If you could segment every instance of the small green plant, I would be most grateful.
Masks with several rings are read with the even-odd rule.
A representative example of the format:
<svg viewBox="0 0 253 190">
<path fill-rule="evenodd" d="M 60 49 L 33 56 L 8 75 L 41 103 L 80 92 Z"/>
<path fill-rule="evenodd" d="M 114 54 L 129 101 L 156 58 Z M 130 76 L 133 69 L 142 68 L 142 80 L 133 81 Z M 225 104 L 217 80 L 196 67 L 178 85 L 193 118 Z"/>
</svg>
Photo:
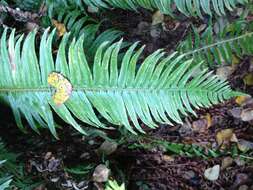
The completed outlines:
<svg viewBox="0 0 253 190">
<path fill-rule="evenodd" d="M 118 181 L 112 180 L 114 181 L 111 180 L 110 179 L 106 185 L 105 190 L 126 190 L 125 185 L 124 184 L 120 185 L 116 182 Z"/>
<path fill-rule="evenodd" d="M 36 182 L 32 180 L 29 176 L 25 174 L 24 170 L 24 166 L 22 163 L 18 163 L 17 159 L 19 155 L 9 152 L 6 148 L 4 144 L 0 138 L 0 190 L 9 189 L 9 188 L 27 190 L 32 190 L 36 187 L 39 186 L 40 182 L 36 181 Z"/>
<path fill-rule="evenodd" d="M 0 190 L 4 190 L 10 187 L 10 183 L 12 182 L 11 176 L 4 176 L 0 175 Z M 3 166 L 6 161 L 7 160 L 0 160 L 0 171 L 2 166 L 3 168 Z"/>
</svg>

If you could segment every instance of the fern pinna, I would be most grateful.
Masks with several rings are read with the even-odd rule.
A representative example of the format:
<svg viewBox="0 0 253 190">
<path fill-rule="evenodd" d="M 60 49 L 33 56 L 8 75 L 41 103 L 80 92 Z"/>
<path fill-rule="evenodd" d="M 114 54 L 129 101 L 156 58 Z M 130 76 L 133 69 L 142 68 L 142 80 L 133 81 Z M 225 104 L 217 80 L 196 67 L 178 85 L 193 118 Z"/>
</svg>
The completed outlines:
<svg viewBox="0 0 253 190">
<path fill-rule="evenodd" d="M 92 7 L 107 8 L 113 8 L 113 7 L 125 9 L 136 10 L 141 7 L 151 10 L 159 9 L 163 14 L 167 14 L 172 16 L 174 11 L 174 6 L 179 11 L 187 16 L 198 16 L 203 18 L 203 15 L 206 14 L 211 16 L 215 13 L 220 16 L 225 15 L 227 10 L 231 11 L 239 5 L 248 3 L 248 0 L 73 0 L 58 0 L 54 1 L 50 0 L 47 0 L 47 3 L 50 8 L 51 12 L 54 7 L 59 7 L 63 5 L 66 7 L 78 7 L 76 6 L 83 8 L 85 4 Z"/>
<path fill-rule="evenodd" d="M 11 106 L 18 126 L 23 128 L 21 116 L 25 117 L 32 129 L 38 132 L 40 127 L 49 128 L 53 135 L 57 138 L 56 127 L 53 117 L 53 111 L 67 123 L 71 125 L 81 133 L 85 134 L 85 129 L 80 126 L 76 119 L 95 127 L 106 128 L 106 124 L 99 120 L 97 113 L 114 125 L 123 126 L 135 135 L 137 131 L 144 132 L 139 122 L 141 122 L 152 128 L 156 128 L 160 122 L 172 125 L 176 123 L 182 123 L 181 116 L 186 116 L 190 113 L 195 115 L 194 108 L 208 107 L 235 96 L 240 95 L 240 93 L 232 91 L 227 82 L 218 78 L 206 69 L 200 72 L 196 73 L 201 63 L 191 67 L 192 60 L 185 60 L 183 55 L 173 54 L 167 57 L 162 50 L 158 50 L 146 58 L 137 70 L 137 65 L 140 61 L 140 55 L 145 47 L 138 48 L 138 43 L 132 44 L 122 56 L 121 40 L 108 46 L 108 42 L 102 43 L 96 51 L 93 63 L 88 63 L 83 46 L 85 39 L 83 35 L 76 40 L 68 41 L 68 34 L 64 35 L 56 55 L 53 55 L 52 44 L 54 32 L 45 31 L 40 41 L 38 59 L 36 54 L 35 43 L 36 32 L 32 32 L 27 36 L 15 36 L 14 29 L 8 36 L 9 30 L 5 29 L 1 37 L 0 50 L 0 98 Z M 63 105 L 56 105 L 52 98 L 54 91 L 48 83 L 48 76 L 56 72 L 60 74 L 69 80 L 73 88 L 70 98 Z"/>
</svg>

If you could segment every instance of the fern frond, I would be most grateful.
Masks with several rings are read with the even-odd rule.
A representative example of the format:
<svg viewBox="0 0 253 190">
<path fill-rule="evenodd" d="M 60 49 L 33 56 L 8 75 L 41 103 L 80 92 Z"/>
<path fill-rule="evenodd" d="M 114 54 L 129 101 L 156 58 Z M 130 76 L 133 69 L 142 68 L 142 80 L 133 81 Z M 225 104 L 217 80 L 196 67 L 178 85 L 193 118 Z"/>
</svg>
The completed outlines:
<svg viewBox="0 0 253 190">
<path fill-rule="evenodd" d="M 11 177 L 3 177 L 5 178 L 0 178 L 0 189 L 3 190 L 10 188 L 10 185 L 12 181 Z"/>
<path fill-rule="evenodd" d="M 217 35 L 214 35 L 212 27 L 208 27 L 204 33 L 200 35 L 196 28 L 193 28 L 193 33 L 188 36 L 187 39 L 180 43 L 178 50 L 180 53 L 185 54 L 186 57 L 191 58 L 193 57 L 197 64 L 199 61 L 206 60 L 210 66 L 220 65 L 223 63 L 231 63 L 234 55 L 239 57 L 243 55 L 253 55 L 253 49 L 251 44 L 253 43 L 253 28 L 249 29 L 245 28 L 245 23 L 237 22 L 239 23 L 232 24 L 227 27 L 221 32 Z M 250 24 L 247 24 L 247 27 L 250 28 Z"/>
<path fill-rule="evenodd" d="M 73 1 L 67 0 L 57 0 L 65 3 L 65 5 L 71 5 L 75 4 L 76 6 L 83 7 L 83 3 L 89 6 L 104 8 L 108 8 L 113 7 L 132 10 L 136 10 L 141 7 L 152 10 L 159 9 L 162 13 L 166 14 L 173 15 L 174 10 L 172 9 L 175 4 L 176 9 L 187 16 L 196 16 L 203 17 L 202 14 L 206 14 L 211 16 L 215 13 L 220 16 L 225 15 L 227 10 L 232 11 L 239 4 L 244 4 L 248 3 L 248 0 L 116 0 L 77 0 Z M 52 6 L 49 2 L 48 4 Z"/>
<path fill-rule="evenodd" d="M 76 9 L 74 9 L 66 13 L 66 12 L 62 11 L 58 14 L 56 16 L 56 20 L 61 23 L 63 23 L 67 30 L 71 36 L 68 36 L 69 41 L 74 38 L 78 38 L 82 35 L 85 40 L 84 45 L 84 49 L 88 57 L 89 58 L 93 58 L 95 54 L 95 50 L 99 47 L 99 45 L 106 41 L 110 41 L 111 43 L 120 38 L 124 34 L 121 31 L 113 29 L 109 29 L 100 33 L 99 34 L 100 23 L 90 17 L 81 11 Z M 108 45 L 110 45 L 109 42 Z"/>
<path fill-rule="evenodd" d="M 9 188 L 12 181 L 11 176 L 6 176 L 6 173 L 3 177 L 0 173 L 0 188 L 1 190 L 5 190 L 5 189 Z M 6 162 L 6 160 L 0 160 L 0 171 L 1 169 L 4 165 Z M 0 144 L 0 151 L 2 155 L 1 146 L 1 142 Z"/>
<path fill-rule="evenodd" d="M 85 55 L 83 45 L 85 40 L 83 36 L 71 42 L 69 47 L 66 47 L 66 34 L 63 38 L 56 56 L 56 62 L 53 58 L 52 51 L 52 43 L 54 32 L 48 33 L 48 30 L 43 34 L 40 44 L 39 58 L 37 58 L 35 47 L 35 32 L 31 32 L 26 38 L 22 36 L 16 39 L 14 29 L 8 38 L 7 28 L 2 35 L 0 46 L 0 98 L 6 101 L 13 110 L 18 125 L 22 128 L 21 115 L 25 117 L 29 124 L 35 131 L 39 129 L 38 125 L 50 129 L 53 135 L 57 137 L 55 124 L 53 118 L 53 111 L 67 123 L 71 125 L 81 133 L 85 134 L 85 130 L 79 125 L 75 118 L 90 125 L 101 128 L 107 127 L 98 119 L 97 112 L 112 124 L 123 126 L 132 133 L 136 134 L 136 130 L 143 132 L 139 120 L 151 128 L 157 127 L 159 123 L 173 124 L 182 122 L 181 117 L 191 113 L 196 115 L 193 108 L 208 107 L 240 94 L 232 91 L 226 82 L 205 70 L 193 75 L 194 71 L 200 66 L 190 67 L 192 60 L 184 60 L 183 56 L 179 56 L 175 53 L 167 58 L 162 50 L 158 50 L 146 58 L 141 64 L 140 68 L 136 72 L 137 64 L 144 47 L 137 49 L 138 42 L 128 48 L 121 60 L 119 56 L 122 40 L 107 47 L 107 41 L 100 45 L 96 52 L 92 68 L 89 65 Z M 58 106 L 52 101 L 52 90 L 47 82 L 47 77 L 52 72 L 58 72 L 68 78 L 74 88 L 70 98 L 65 104 Z"/>
<path fill-rule="evenodd" d="M 41 184 L 36 179 L 36 183 L 31 177 L 26 175 L 25 173 L 24 164 L 20 162 L 20 159 L 18 162 L 18 158 L 19 154 L 13 153 L 8 150 L 0 138 L 0 190 L 9 189 L 11 184 L 12 188 L 31 190 L 37 187 Z"/>
</svg>

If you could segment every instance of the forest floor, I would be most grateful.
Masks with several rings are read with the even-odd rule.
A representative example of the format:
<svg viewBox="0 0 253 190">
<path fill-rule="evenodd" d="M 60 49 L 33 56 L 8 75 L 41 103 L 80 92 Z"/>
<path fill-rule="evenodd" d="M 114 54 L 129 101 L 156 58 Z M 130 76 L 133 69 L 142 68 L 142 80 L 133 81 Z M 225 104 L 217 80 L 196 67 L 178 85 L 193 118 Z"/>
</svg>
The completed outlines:
<svg viewBox="0 0 253 190">
<path fill-rule="evenodd" d="M 101 144 L 105 141 L 102 137 L 96 134 L 90 137 L 84 137 L 76 133 L 69 127 L 63 124 L 62 129 L 58 131 L 60 140 L 56 140 L 46 131 L 42 131 L 40 135 L 28 130 L 26 134 L 22 133 L 16 126 L 11 110 L 7 107 L 0 107 L 0 125 L 2 138 L 12 152 L 21 153 L 19 161 L 26 164 L 26 173 L 34 179 L 43 182 L 36 190 L 53 189 L 72 189 L 65 187 L 72 184 L 79 185 L 79 189 L 99 189 L 99 184 L 95 184 L 92 180 L 94 168 L 100 164 L 105 164 L 111 169 L 111 177 L 125 182 L 128 190 L 134 190 L 201 189 L 232 189 L 248 190 L 253 188 L 253 118 L 243 121 L 242 114 L 253 110 L 253 98 L 248 98 L 234 99 L 208 109 L 197 110 L 198 117 L 191 116 L 185 119 L 185 124 L 173 126 L 162 125 L 156 130 L 146 129 L 147 134 L 139 137 L 127 137 L 127 134 L 121 138 L 117 131 L 105 131 L 108 138 L 113 139 L 117 147 L 108 155 L 101 154 Z M 145 11 L 138 13 L 122 11 L 115 11 L 102 16 L 110 19 L 105 19 L 105 28 L 113 27 L 125 32 L 125 39 L 131 42 L 139 41 L 147 46 L 146 55 L 160 48 L 164 48 L 168 52 L 175 48 L 180 40 L 187 35 L 189 26 L 188 21 L 183 19 L 180 23 L 169 19 L 165 21 L 165 27 L 169 30 L 165 31 L 162 26 L 152 26 L 152 14 Z M 237 64 L 237 69 L 229 74 L 228 79 L 232 88 L 253 95 L 253 83 L 245 84 L 245 76 L 253 74 L 253 57 L 245 57 Z M 214 165 L 219 165 L 220 169 L 217 180 L 213 181 L 208 180 L 204 173 L 209 168 L 214 170 Z M 109 149 L 113 145 L 109 143 Z"/>
</svg>

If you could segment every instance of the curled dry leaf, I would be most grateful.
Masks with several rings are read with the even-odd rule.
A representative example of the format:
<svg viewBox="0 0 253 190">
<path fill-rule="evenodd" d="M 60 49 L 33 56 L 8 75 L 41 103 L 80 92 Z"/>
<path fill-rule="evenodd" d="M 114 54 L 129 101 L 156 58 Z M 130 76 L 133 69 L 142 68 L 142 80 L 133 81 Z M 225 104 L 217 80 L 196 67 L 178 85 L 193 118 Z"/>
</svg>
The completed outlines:
<svg viewBox="0 0 253 190">
<path fill-rule="evenodd" d="M 229 157 L 225 157 L 222 161 L 221 170 L 222 168 L 222 170 L 227 168 L 231 166 L 232 165 L 234 160 L 232 159 L 234 158 Z"/>
<path fill-rule="evenodd" d="M 233 66 L 225 66 L 218 68 L 216 72 L 217 75 L 222 79 L 228 79 L 233 72 L 235 70 L 231 67 Z"/>
<path fill-rule="evenodd" d="M 250 73 L 246 75 L 243 79 L 245 85 L 249 86 L 253 86 L 253 73 Z"/>
<path fill-rule="evenodd" d="M 240 157 L 238 157 L 234 160 L 235 162 L 238 166 L 245 166 L 246 163 L 245 160 Z"/>
<path fill-rule="evenodd" d="M 57 31 L 57 35 L 60 37 L 62 37 L 66 32 L 67 31 L 65 25 L 62 23 L 58 22 L 58 21 L 53 19 L 52 22 L 55 27 Z"/>
<path fill-rule="evenodd" d="M 196 175 L 194 171 L 190 170 L 188 171 L 186 171 L 182 176 L 183 178 L 189 180 L 194 178 L 195 176 L 196 178 Z"/>
<path fill-rule="evenodd" d="M 116 151 L 117 149 L 118 144 L 116 142 L 104 141 L 101 146 L 97 149 L 97 152 L 101 154 L 109 155 Z"/>
<path fill-rule="evenodd" d="M 236 177 L 235 181 L 233 185 L 235 187 L 239 187 L 237 186 L 243 185 L 249 180 L 249 176 L 247 174 L 243 173 L 238 173 L 236 176 Z"/>
<path fill-rule="evenodd" d="M 163 155 L 163 160 L 167 162 L 171 162 L 175 161 L 175 158 L 172 156 L 167 155 Z"/>
<path fill-rule="evenodd" d="M 209 129 L 212 125 L 212 118 L 210 114 L 208 113 L 200 119 L 196 121 L 195 120 L 192 124 L 192 127 L 194 131 L 202 132 L 206 132 L 208 128 Z"/>
<path fill-rule="evenodd" d="M 236 103 L 241 106 L 246 103 L 250 98 L 251 100 L 251 97 L 249 96 L 238 96 L 235 100 Z"/>
<path fill-rule="evenodd" d="M 240 60 L 237 56 L 233 54 L 232 57 L 232 67 L 236 69 L 236 68 L 240 62 Z"/>
<path fill-rule="evenodd" d="M 251 108 L 246 109 L 242 110 L 241 117 L 242 120 L 246 122 L 251 121 L 253 120 L 253 109 Z"/>
<path fill-rule="evenodd" d="M 214 181 L 218 179 L 219 178 L 220 170 L 220 165 L 216 165 L 211 168 L 206 169 L 204 173 L 205 178 L 211 181 Z"/>
<path fill-rule="evenodd" d="M 49 160 L 52 156 L 53 155 L 52 152 L 47 152 L 44 158 L 45 160 Z"/>
<path fill-rule="evenodd" d="M 153 14 L 152 19 L 152 25 L 155 25 L 160 24 L 164 22 L 164 16 L 160 11 L 157 11 Z"/>
<path fill-rule="evenodd" d="M 207 120 L 203 118 L 204 119 L 200 119 L 198 120 L 193 122 L 192 125 L 193 130 L 201 133 L 206 132 L 207 126 L 208 125 Z"/>
<path fill-rule="evenodd" d="M 249 187 L 247 185 L 243 185 L 239 187 L 238 190 L 249 190 Z"/>
<path fill-rule="evenodd" d="M 231 142 L 236 142 L 238 141 L 236 135 L 234 134 L 232 129 L 226 129 L 219 131 L 216 136 L 216 140 L 219 146 L 221 146 L 221 148 L 225 148 L 225 146 L 229 144 Z"/>
<path fill-rule="evenodd" d="M 208 112 L 204 117 L 207 121 L 207 128 L 210 128 L 212 125 L 212 118 L 210 114 Z"/>
<path fill-rule="evenodd" d="M 253 150 L 253 143 L 242 139 L 240 139 L 237 144 L 238 149 L 243 152 L 245 152 L 249 150 Z"/>
<path fill-rule="evenodd" d="M 230 110 L 229 111 L 229 112 L 234 118 L 241 119 L 242 108 L 240 107 L 235 107 Z"/>
<path fill-rule="evenodd" d="M 105 165 L 101 164 L 97 166 L 94 171 L 93 175 L 93 179 L 94 181 L 99 183 L 108 181 L 109 176 L 110 172 L 110 168 L 109 170 Z"/>
</svg>

